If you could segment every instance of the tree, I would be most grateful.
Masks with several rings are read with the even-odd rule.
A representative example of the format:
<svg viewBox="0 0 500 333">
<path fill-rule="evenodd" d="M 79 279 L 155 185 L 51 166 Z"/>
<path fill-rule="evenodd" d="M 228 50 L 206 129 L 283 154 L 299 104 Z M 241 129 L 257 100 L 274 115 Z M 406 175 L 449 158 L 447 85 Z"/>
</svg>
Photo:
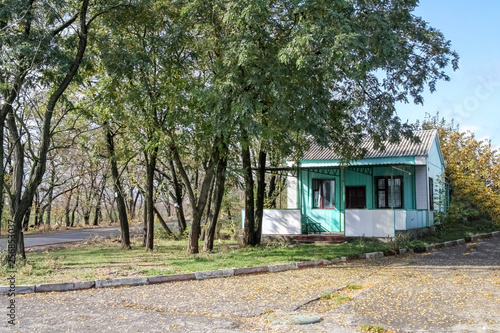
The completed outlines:
<svg viewBox="0 0 500 333">
<path fill-rule="evenodd" d="M 427 84 L 432 92 L 438 79 L 449 80 L 443 69 L 451 63 L 457 69 L 458 57 L 442 34 L 411 13 L 418 3 L 414 0 L 373 2 L 369 1 L 276 1 L 271 3 L 256 0 L 233 2 L 218 1 L 209 4 L 199 1 L 190 2 L 186 12 L 197 19 L 195 30 L 204 41 L 201 48 L 208 59 L 204 64 L 210 74 L 209 87 L 216 99 L 219 118 L 213 128 L 222 132 L 231 132 L 239 147 L 246 191 L 243 243 L 253 245 L 260 243 L 265 190 L 264 170 L 267 165 L 267 155 L 272 151 L 278 151 L 284 156 L 290 156 L 293 151 L 298 159 L 310 140 L 325 146 L 330 145 L 348 160 L 360 158 L 363 152 L 358 151 L 356 145 L 365 136 L 372 136 L 378 148 L 387 139 L 395 142 L 401 134 L 411 137 L 412 126 L 402 123 L 395 113 L 395 103 L 401 102 L 423 103 L 421 94 Z M 257 160 L 257 184 L 255 193 L 251 160 Z M 256 156 L 252 157 L 250 146 L 256 146 Z"/>
<path fill-rule="evenodd" d="M 0 114 L 0 121 L 6 118 L 9 134 L 14 145 L 14 178 L 13 211 L 14 237 L 12 246 L 17 249 L 23 219 L 31 204 L 37 188 L 45 172 L 48 152 L 53 132 L 52 123 L 54 111 L 66 91 L 77 74 L 87 47 L 89 30 L 94 19 L 108 11 L 112 5 L 106 2 L 90 6 L 88 0 L 80 1 L 61 1 L 54 3 L 27 1 L 9 1 L 2 9 L 2 18 L 0 23 L 2 34 L 1 83 L 2 104 Z M 31 165 L 28 178 L 24 182 L 24 143 L 23 136 L 30 134 L 24 132 L 23 124 L 17 124 L 18 118 L 14 112 L 20 96 L 30 96 L 36 88 L 45 94 L 41 128 L 36 158 Z M 10 265 L 15 263 L 15 253 Z"/>
<path fill-rule="evenodd" d="M 421 125 L 422 129 L 437 129 L 443 154 L 446 164 L 446 175 L 449 179 L 451 184 L 451 191 L 456 198 L 471 203 L 483 211 L 487 212 L 492 219 L 494 223 L 500 223 L 500 168 L 498 163 L 500 160 L 500 152 L 492 146 L 491 142 L 486 140 L 478 141 L 472 132 L 460 132 L 459 127 L 452 121 L 448 123 L 444 118 L 440 119 L 438 114 L 432 117 L 428 115 Z"/>
</svg>

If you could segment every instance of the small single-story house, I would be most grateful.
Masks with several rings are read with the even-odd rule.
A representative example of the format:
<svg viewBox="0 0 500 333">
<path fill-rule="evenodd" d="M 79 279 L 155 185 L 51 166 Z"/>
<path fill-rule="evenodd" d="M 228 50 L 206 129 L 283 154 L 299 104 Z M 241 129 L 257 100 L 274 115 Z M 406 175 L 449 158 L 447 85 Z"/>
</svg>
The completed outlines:
<svg viewBox="0 0 500 333">
<path fill-rule="evenodd" d="M 363 141 L 359 149 L 365 149 L 366 153 L 363 159 L 344 164 L 335 150 L 314 145 L 306 152 L 298 165 L 289 162 L 287 173 L 287 209 L 264 210 L 263 235 L 288 235 L 308 233 L 320 230 L 324 232 L 340 232 L 349 237 L 393 237 L 400 231 L 428 228 L 435 224 L 434 215 L 436 211 L 446 211 L 448 196 L 444 175 L 445 165 L 436 129 L 414 132 L 420 139 L 419 144 L 403 137 L 399 143 L 392 144 L 388 143 L 383 151 L 375 150 L 373 141 L 369 139 Z"/>
</svg>

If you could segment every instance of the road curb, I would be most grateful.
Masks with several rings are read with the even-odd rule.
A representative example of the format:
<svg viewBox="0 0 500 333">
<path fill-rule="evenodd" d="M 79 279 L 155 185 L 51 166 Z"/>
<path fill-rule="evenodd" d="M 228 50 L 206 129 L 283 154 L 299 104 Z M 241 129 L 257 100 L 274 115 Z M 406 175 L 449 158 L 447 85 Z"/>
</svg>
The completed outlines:
<svg viewBox="0 0 500 333">
<path fill-rule="evenodd" d="M 236 276 L 280 272 L 292 270 L 309 268 L 347 262 L 356 259 L 370 259 L 379 258 L 393 254 L 395 253 L 385 254 L 382 252 L 373 252 L 338 258 L 299 262 L 283 264 L 263 266 L 215 270 L 190 273 L 159 276 L 98 279 L 94 281 L 88 281 L 69 283 L 39 284 L 35 285 L 15 285 L 15 294 L 22 294 L 71 291 L 117 287 L 125 287 L 155 284 L 209 279 L 216 278 L 224 278 Z M 500 237 L 500 231 L 490 232 L 467 237 L 461 239 L 439 243 L 431 244 L 427 246 L 410 249 L 401 248 L 397 252 L 400 254 L 429 252 L 436 249 L 454 246 L 468 242 L 475 242 L 484 239 L 490 239 L 494 237 Z M 0 286 L 0 295 L 7 295 L 13 291 L 9 286 Z"/>
</svg>

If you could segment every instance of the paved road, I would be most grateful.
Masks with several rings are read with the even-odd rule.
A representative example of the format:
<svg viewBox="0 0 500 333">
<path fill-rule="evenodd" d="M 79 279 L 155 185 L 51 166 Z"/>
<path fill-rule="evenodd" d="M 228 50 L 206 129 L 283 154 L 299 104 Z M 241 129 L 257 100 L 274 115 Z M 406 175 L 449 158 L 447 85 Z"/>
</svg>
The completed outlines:
<svg viewBox="0 0 500 333">
<path fill-rule="evenodd" d="M 394 332 L 500 332 L 500 237 L 488 241 L 463 245 L 423 254 L 412 254 L 368 260 L 361 260 L 330 266 L 266 274 L 115 289 L 104 289 L 75 292 L 25 295 L 16 297 L 18 321 L 14 331 L 23 332 L 157 332 L 169 331 L 180 332 L 339 332 L 355 333 L 361 325 L 379 325 Z M 275 325 L 269 321 L 299 313 L 319 314 L 324 319 L 319 323 L 306 326 Z M 317 299 L 327 291 L 344 297 L 342 303 L 338 305 L 338 296 L 328 300 Z M 10 332 L 6 317 L 1 315 L 0 332 Z M 0 308 L 6 308 L 8 298 L 3 295 L 0 299 Z M 356 285 L 362 288 L 350 290 L 346 285 Z"/>
<path fill-rule="evenodd" d="M 57 244 L 62 243 L 82 241 L 93 237 L 100 236 L 106 237 L 107 236 L 120 236 L 120 227 L 105 227 L 103 228 L 94 228 L 75 230 L 37 234 L 24 235 L 25 247 Z M 7 238 L 3 236 L 0 240 L 0 248 L 6 248 L 7 244 Z M 142 225 L 131 226 L 131 232 L 142 232 Z M 170 227 L 175 229 L 174 223 L 167 223 Z"/>
</svg>

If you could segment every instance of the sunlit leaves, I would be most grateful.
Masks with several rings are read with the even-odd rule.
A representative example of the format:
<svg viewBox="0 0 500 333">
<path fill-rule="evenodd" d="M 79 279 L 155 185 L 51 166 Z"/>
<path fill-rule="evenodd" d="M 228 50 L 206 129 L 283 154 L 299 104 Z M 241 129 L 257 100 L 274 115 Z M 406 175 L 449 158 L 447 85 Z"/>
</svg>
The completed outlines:
<svg viewBox="0 0 500 333">
<path fill-rule="evenodd" d="M 498 163 L 500 159 L 500 154 L 498 150 L 493 147 L 490 141 L 476 139 L 473 133 L 467 132 L 460 132 L 458 128 L 453 123 L 447 124 L 444 119 L 440 120 L 437 116 L 427 119 L 422 125 L 424 129 L 434 128 L 438 130 L 439 136 L 444 158 L 446 162 L 446 172 L 451 182 L 453 194 L 459 198 L 472 203 L 481 210 L 486 211 L 495 223 L 500 223 L 500 168 Z"/>
</svg>

